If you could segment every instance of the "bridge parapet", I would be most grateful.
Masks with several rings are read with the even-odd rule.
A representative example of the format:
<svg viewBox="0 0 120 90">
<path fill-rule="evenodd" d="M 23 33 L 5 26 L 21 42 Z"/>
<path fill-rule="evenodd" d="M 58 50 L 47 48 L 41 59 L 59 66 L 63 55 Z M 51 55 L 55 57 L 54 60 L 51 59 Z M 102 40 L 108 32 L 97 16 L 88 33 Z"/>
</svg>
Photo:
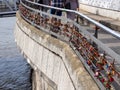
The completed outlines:
<svg viewBox="0 0 120 90">
<path fill-rule="evenodd" d="M 33 90 L 48 90 L 46 89 L 53 90 L 95 90 L 99 90 L 98 86 L 96 84 L 84 67 L 79 59 L 70 46 L 64 42 L 49 35 L 41 30 L 40 30 L 23 20 L 19 14 L 18 12 L 17 14 L 17 19 L 15 31 L 15 36 L 17 43 L 18 47 L 20 48 L 21 52 L 23 55 L 27 60 L 27 61 L 32 67 L 34 69 L 32 86 Z"/>
<path fill-rule="evenodd" d="M 120 84 L 119 82 L 120 76 L 118 63 L 120 63 L 119 59 L 120 57 L 120 56 L 97 39 L 98 35 L 98 30 L 102 30 L 106 31 L 111 34 L 118 38 L 120 38 L 120 35 L 114 31 L 93 20 L 80 13 L 76 12 L 76 11 L 61 9 L 67 12 L 76 13 L 76 14 L 81 20 L 84 19 L 88 22 L 93 24 L 92 27 L 95 26 L 95 32 L 94 36 L 89 33 L 83 25 L 81 22 L 81 26 L 78 22 L 75 22 L 65 17 L 61 17 L 54 15 L 52 15 L 44 11 L 42 11 L 43 6 L 44 8 L 43 10 L 47 8 L 48 9 L 52 8 L 56 9 L 60 9 L 58 8 L 56 8 L 39 4 L 30 1 L 22 0 L 21 0 L 21 4 L 19 8 L 20 15 L 28 22 L 32 25 L 47 33 L 52 36 L 61 40 L 67 43 L 72 47 L 74 51 L 78 56 L 84 65 L 85 67 L 96 82 L 97 84 L 102 90 L 106 88 L 110 89 L 111 87 L 111 86 L 115 88 L 114 84 L 111 83 L 114 82 L 115 82 L 118 88 Z M 105 73 L 108 72 L 107 74 Z M 65 22 L 66 20 L 66 24 Z"/>
</svg>

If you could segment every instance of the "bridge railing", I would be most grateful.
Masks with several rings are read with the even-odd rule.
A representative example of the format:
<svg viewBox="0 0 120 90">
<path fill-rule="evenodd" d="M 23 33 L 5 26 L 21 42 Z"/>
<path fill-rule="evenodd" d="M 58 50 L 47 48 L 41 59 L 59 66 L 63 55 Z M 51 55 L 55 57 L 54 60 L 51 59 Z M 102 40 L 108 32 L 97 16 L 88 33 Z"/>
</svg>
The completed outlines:
<svg viewBox="0 0 120 90">
<path fill-rule="evenodd" d="M 18 8 L 19 0 L 0 0 L 0 12 L 5 12 L 16 11 Z"/>
<path fill-rule="evenodd" d="M 27 0 L 21 0 L 19 8 L 19 12 L 22 17 L 28 22 L 34 26 L 53 36 L 54 37 L 66 42 L 70 44 L 70 45 L 78 56 L 90 74 L 102 90 L 108 88 L 106 89 L 110 89 L 112 85 L 115 89 L 116 85 L 118 87 L 120 87 L 120 75 L 119 66 L 115 64 L 120 64 L 120 56 L 111 49 L 106 46 L 100 41 L 96 38 L 97 36 L 97 30 L 100 29 L 106 31 L 110 34 L 120 39 L 120 34 L 119 34 L 105 26 L 99 23 L 76 11 L 58 8 L 44 5 L 40 4 Z M 76 16 L 80 17 L 80 19 L 84 19 L 88 22 L 93 24 L 96 28 L 95 29 L 95 36 L 88 32 L 84 26 L 79 24 L 80 23 L 73 21 L 75 20 L 71 20 L 64 16 L 57 16 L 49 13 L 51 9 L 60 10 L 63 12 L 68 12 L 76 14 Z"/>
</svg>

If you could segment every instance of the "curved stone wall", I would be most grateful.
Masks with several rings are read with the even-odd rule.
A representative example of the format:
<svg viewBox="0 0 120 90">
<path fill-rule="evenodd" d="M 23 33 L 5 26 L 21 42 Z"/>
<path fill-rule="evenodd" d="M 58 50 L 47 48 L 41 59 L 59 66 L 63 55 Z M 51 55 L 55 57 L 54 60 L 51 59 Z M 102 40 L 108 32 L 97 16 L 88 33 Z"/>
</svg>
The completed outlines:
<svg viewBox="0 0 120 90">
<path fill-rule="evenodd" d="M 30 65 L 32 66 L 34 70 L 33 77 L 33 90 L 99 90 L 98 86 L 96 84 L 84 67 L 81 62 L 73 51 L 68 44 L 50 36 L 49 34 L 45 33 L 26 22 L 20 17 L 18 13 L 17 14 L 17 20 L 15 30 L 15 38 L 18 46 Z"/>
</svg>

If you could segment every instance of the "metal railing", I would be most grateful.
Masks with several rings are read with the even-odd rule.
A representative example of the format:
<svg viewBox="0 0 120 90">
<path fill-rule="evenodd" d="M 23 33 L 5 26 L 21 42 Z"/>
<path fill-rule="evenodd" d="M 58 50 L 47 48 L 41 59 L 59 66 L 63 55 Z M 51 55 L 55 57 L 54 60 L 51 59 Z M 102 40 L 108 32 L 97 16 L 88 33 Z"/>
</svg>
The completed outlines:
<svg viewBox="0 0 120 90">
<path fill-rule="evenodd" d="M 66 9 L 54 7 L 41 4 L 35 3 L 36 2 L 32 2 L 28 0 L 26 1 L 32 4 L 40 6 L 39 5 L 42 7 L 48 8 L 52 8 L 58 10 L 60 10 L 68 12 L 74 13 L 81 17 L 85 19 L 91 23 L 92 23 L 98 27 L 106 31 L 116 37 L 120 39 L 120 34 L 109 28 L 105 26 L 94 20 L 79 12 L 78 11 Z"/>
<path fill-rule="evenodd" d="M 34 26 L 55 37 L 70 44 L 70 45 L 78 56 L 90 74 L 96 82 L 99 87 L 103 90 L 107 88 L 108 89 L 110 89 L 112 85 L 113 88 L 120 87 L 120 72 L 118 68 L 120 68 L 115 64 L 120 64 L 120 55 L 119 55 L 109 48 L 104 44 L 95 37 L 88 32 L 84 27 L 84 26 L 74 21 L 69 19 L 64 16 L 57 16 L 49 13 L 51 8 L 53 9 L 60 10 L 64 12 L 68 12 L 73 13 L 80 17 L 80 18 L 84 19 L 90 23 L 95 24 L 93 25 L 97 28 L 95 30 L 101 29 L 108 32 L 110 34 L 120 39 L 120 34 L 119 34 L 107 27 L 82 14 L 82 13 L 72 10 L 70 10 L 48 6 L 44 5 L 29 1 L 30 0 L 21 0 L 19 8 L 20 15 L 28 22 Z M 112 59 L 110 61 L 106 56 L 108 56 Z M 105 73 L 105 72 L 109 72 L 110 73 Z M 114 81 L 111 80 L 115 79 L 114 80 Z M 102 53 L 103 55 L 100 54 Z"/>
<path fill-rule="evenodd" d="M 9 13 L 17 10 L 18 8 L 19 0 L 0 0 L 0 12 L 4 13 L 5 11 L 5 13 L 8 12 Z"/>
</svg>

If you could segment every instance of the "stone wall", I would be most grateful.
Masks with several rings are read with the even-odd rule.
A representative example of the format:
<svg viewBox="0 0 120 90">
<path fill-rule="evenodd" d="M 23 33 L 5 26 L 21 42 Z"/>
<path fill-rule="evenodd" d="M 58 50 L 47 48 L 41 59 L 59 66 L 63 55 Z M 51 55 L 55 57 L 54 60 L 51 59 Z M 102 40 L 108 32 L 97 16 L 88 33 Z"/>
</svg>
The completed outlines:
<svg viewBox="0 0 120 90">
<path fill-rule="evenodd" d="M 33 90 L 99 90 L 98 86 L 96 84 L 84 67 L 81 62 L 76 55 L 72 50 L 68 44 L 50 36 L 49 34 L 45 33 L 29 24 L 22 19 L 17 12 L 17 19 L 15 29 L 15 37 L 17 44 L 20 49 L 22 54 L 24 55 L 28 62 L 33 68 L 34 69 L 33 78 Z"/>
</svg>

